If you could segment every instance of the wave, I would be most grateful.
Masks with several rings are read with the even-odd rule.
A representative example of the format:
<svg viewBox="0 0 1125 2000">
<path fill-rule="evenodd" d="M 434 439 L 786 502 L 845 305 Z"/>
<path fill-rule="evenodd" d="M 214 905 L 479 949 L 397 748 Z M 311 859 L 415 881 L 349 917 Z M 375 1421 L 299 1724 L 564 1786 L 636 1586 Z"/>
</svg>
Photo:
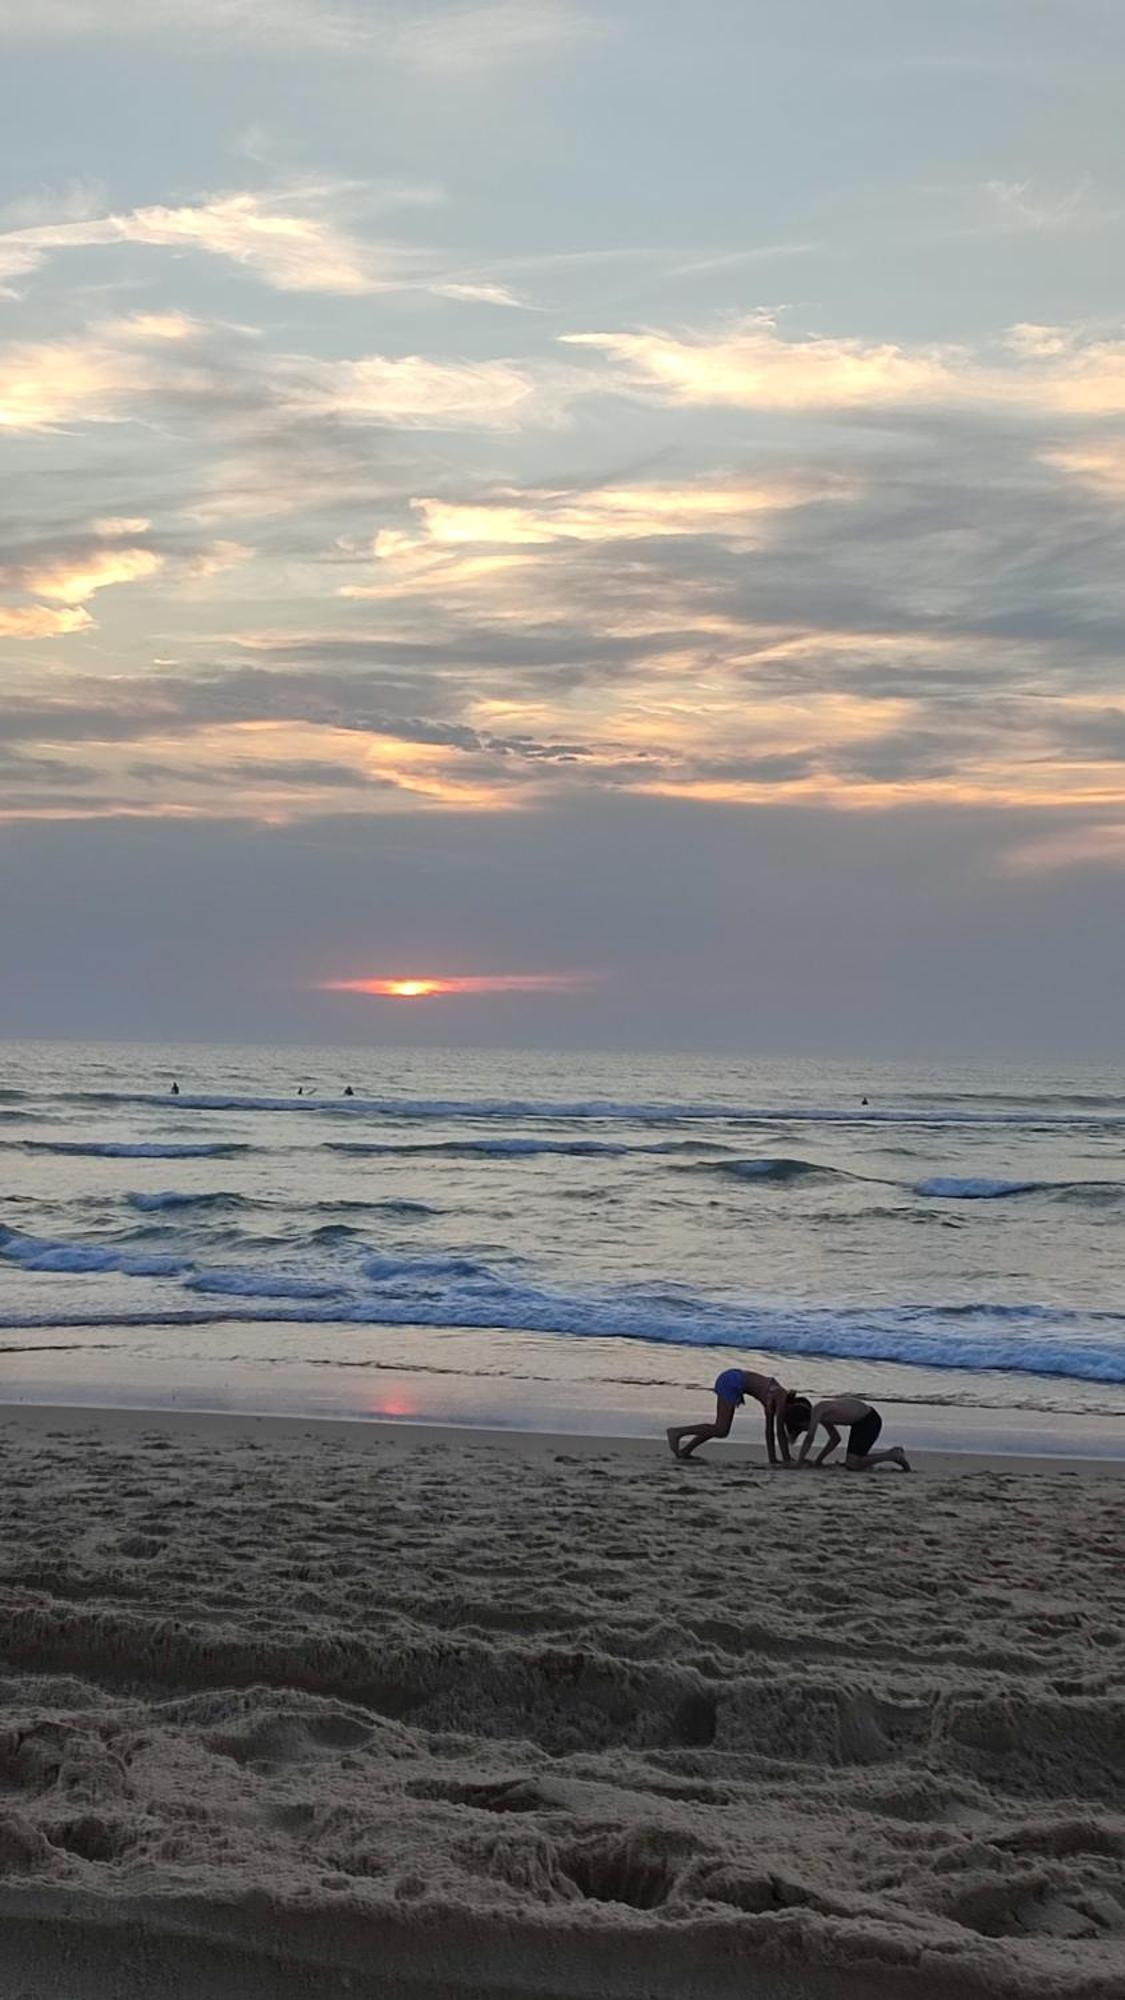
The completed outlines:
<svg viewBox="0 0 1125 2000">
<path fill-rule="evenodd" d="M 1024 1196 L 1032 1194 L 1053 1194 L 1075 1199 L 1111 1199 L 1125 1193 L 1125 1183 L 1109 1181 L 1079 1181 L 1009 1180 L 977 1177 L 936 1176 L 913 1185 L 912 1193 L 924 1197 L 961 1200 L 990 1200 Z"/>
<path fill-rule="evenodd" d="M 915 1184 L 912 1191 L 919 1196 L 946 1199 L 998 1199 L 1041 1192 L 1048 1184 L 1036 1181 L 1012 1181 L 974 1177 L 959 1177 L 937 1176 Z"/>
<path fill-rule="evenodd" d="M 343 1199 L 339 1201 L 325 1200 L 308 1203 L 275 1203 L 267 1200 L 257 1203 L 245 1196 L 229 1191 L 196 1192 L 167 1190 L 154 1192 L 133 1191 L 123 1197 L 129 1206 L 143 1214 L 186 1211 L 229 1212 L 282 1208 L 305 1214 L 355 1212 L 390 1215 L 400 1218 L 431 1218 L 443 1212 L 426 1202 L 392 1198 L 369 1201 Z"/>
<path fill-rule="evenodd" d="M 665 1295 L 554 1292 L 485 1278 L 402 1297 L 393 1286 L 373 1296 L 340 1298 L 339 1290 L 280 1273 L 200 1272 L 189 1280 L 190 1290 L 241 1301 L 278 1300 L 276 1307 L 205 1311 L 160 1307 L 135 1313 L 1 1316 L 0 1327 L 13 1331 L 37 1327 L 199 1325 L 239 1322 L 510 1330 L 578 1338 L 617 1339 L 708 1350 L 730 1350 L 792 1362 L 801 1358 L 890 1363 L 973 1374 L 998 1372 L 1125 1384 L 1125 1315 L 1106 1312 L 1082 1314 L 1033 1306 L 997 1308 L 987 1303 L 880 1308 L 867 1312 L 850 1308 L 786 1309 Z M 1112 1321 L 1120 1333 L 1116 1345 L 1092 1337 L 1089 1326 Z"/>
<path fill-rule="evenodd" d="M 337 1283 L 305 1278 L 284 1272 L 207 1271 L 195 1273 L 184 1280 L 185 1288 L 192 1291 L 241 1298 L 271 1298 L 332 1301 L 338 1299 L 345 1287 Z"/>
<path fill-rule="evenodd" d="M 239 1194 L 221 1191 L 193 1193 L 189 1192 L 163 1191 L 154 1193 L 130 1192 L 125 1197 L 127 1204 L 142 1213 L 185 1210 L 228 1211 L 253 1208 L 255 1204 Z"/>
<path fill-rule="evenodd" d="M 799 1158 L 781 1157 L 762 1157 L 764 1158 L 723 1161 L 716 1164 L 714 1170 L 736 1178 L 762 1182 L 788 1183 L 802 1179 L 854 1179 L 858 1177 L 844 1171 Z"/>
<path fill-rule="evenodd" d="M 643 1123 L 716 1120 L 750 1125 L 825 1124 L 870 1127 L 904 1125 L 919 1127 L 1125 1127 L 1125 1099 L 1067 1099 L 1074 1109 L 1055 1108 L 1058 1099 L 998 1100 L 986 1109 L 966 1108 L 966 1098 L 948 1092 L 939 1103 L 894 1104 L 886 1106 L 824 1104 L 739 1105 L 688 1101 L 550 1100 L 534 1099 L 263 1096 L 234 1093 L 184 1093 L 172 1100 L 165 1093 L 91 1091 L 68 1094 L 61 1101 L 83 1106 L 142 1105 L 167 1109 L 174 1101 L 176 1111 L 291 1113 L 358 1119 L 532 1121 L 629 1121 Z"/>
<path fill-rule="evenodd" d="M 0 1227 L 0 1257 L 18 1264 L 26 1270 L 44 1273 L 71 1274 L 113 1272 L 139 1277 L 180 1277 L 192 1267 L 182 1258 L 141 1254 L 100 1245 L 68 1243 L 28 1236 Z"/>
<path fill-rule="evenodd" d="M 396 1326 L 499 1328 L 576 1337 L 620 1338 L 658 1344 L 903 1363 L 939 1369 L 1065 1376 L 1109 1383 L 1125 1382 L 1125 1312 L 982 1302 L 872 1307 L 780 1306 L 696 1291 L 686 1284 L 555 1287 L 530 1282 L 514 1258 L 493 1270 L 468 1248 L 413 1253 L 340 1238 L 328 1246 L 277 1244 L 278 1261 L 271 1261 L 269 1240 L 242 1243 L 240 1262 L 222 1266 L 141 1250 L 135 1240 L 60 1241 L 0 1226 L 0 1258 L 30 1273 L 102 1273 L 178 1280 L 184 1292 L 241 1303 L 234 1317 Z M 752 1165 L 785 1172 L 818 1172 L 812 1162 L 774 1159 Z M 9 1326 L 59 1323 L 52 1315 L 6 1319 Z"/>
<path fill-rule="evenodd" d="M 226 1158 L 253 1150 L 247 1144 L 232 1142 L 197 1142 L 183 1143 L 161 1142 L 114 1142 L 21 1140 L 0 1143 L 28 1153 L 84 1157 L 177 1159 L 204 1158 Z"/>
<path fill-rule="evenodd" d="M 509 1137 L 465 1138 L 429 1142 L 325 1141 L 324 1150 L 360 1156 L 428 1157 L 437 1156 L 533 1157 L 543 1155 L 619 1157 L 632 1154 L 651 1155 L 720 1151 L 724 1149 L 692 1141 L 637 1143 L 576 1139 L 554 1139 L 513 1136 Z"/>
<path fill-rule="evenodd" d="M 363 1269 L 369 1279 L 379 1284 L 425 1282 L 437 1279 L 464 1279 L 496 1285 L 497 1281 L 491 1271 L 478 1261 L 468 1256 L 441 1252 L 432 1254 L 397 1256 L 383 1252 L 364 1258 Z"/>
<path fill-rule="evenodd" d="M 787 1184 L 807 1180 L 835 1180 L 898 1189 L 918 1197 L 945 1200 L 996 1200 L 1036 1194 L 1048 1194 L 1072 1200 L 1108 1201 L 1125 1196 L 1125 1182 L 1085 1181 L 1010 1180 L 990 1177 L 938 1175 L 910 1184 L 851 1172 L 800 1158 L 765 1157 L 757 1159 L 727 1160 L 708 1164 L 714 1171 L 730 1177 L 754 1182 Z M 863 1215 L 869 1220 L 876 1216 L 903 1211 L 865 1210 Z"/>
<path fill-rule="evenodd" d="M 663 1296 L 552 1292 L 481 1277 L 401 1297 L 393 1284 L 375 1295 L 341 1298 L 339 1289 L 281 1273 L 217 1272 L 192 1275 L 188 1289 L 243 1302 L 278 1300 L 276 1305 L 208 1310 L 160 1306 L 135 1312 L 0 1315 L 3 1329 L 87 1327 L 192 1326 L 238 1322 L 510 1330 L 577 1338 L 618 1339 L 774 1358 L 781 1364 L 803 1358 L 889 1363 L 974 1374 L 995 1372 L 1073 1379 L 1116 1385 L 1125 1383 L 1125 1345 L 1091 1337 L 1090 1324 L 1109 1322 L 1125 1327 L 1125 1315 L 1110 1313 L 1077 1314 L 1031 1306 L 999 1308 L 986 1304 L 860 1309 L 786 1309 Z"/>
<path fill-rule="evenodd" d="M 401 1198 L 387 1198 L 367 1201 L 350 1199 L 320 1201 L 311 1205 L 315 1211 L 324 1213 L 347 1212 L 362 1212 L 388 1215 L 405 1219 L 434 1218 L 446 1212 L 440 1208 L 424 1201 Z"/>
</svg>

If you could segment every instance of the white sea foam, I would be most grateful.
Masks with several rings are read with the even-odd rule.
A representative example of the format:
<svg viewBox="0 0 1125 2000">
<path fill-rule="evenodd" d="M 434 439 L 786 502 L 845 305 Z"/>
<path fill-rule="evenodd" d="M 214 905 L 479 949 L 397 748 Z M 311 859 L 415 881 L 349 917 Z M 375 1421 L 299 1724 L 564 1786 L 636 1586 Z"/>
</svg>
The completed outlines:
<svg viewBox="0 0 1125 2000">
<path fill-rule="evenodd" d="M 7 1229 L 0 1229 L 0 1256 L 31 1271 L 62 1273 L 117 1273 L 137 1277 L 176 1277 L 191 1268 L 184 1258 L 147 1255 L 103 1245 L 59 1242 L 27 1236 Z"/>
<path fill-rule="evenodd" d="M 173 1258 L 140 1256 L 114 1247 L 50 1242 L 9 1231 L 0 1232 L 0 1256 L 36 1272 L 114 1272 L 137 1277 L 180 1277 L 186 1291 L 240 1300 L 280 1302 L 268 1311 L 242 1313 L 247 1318 L 400 1326 L 495 1327 L 576 1337 L 621 1338 L 675 1346 L 764 1350 L 775 1354 L 903 1363 L 932 1368 L 1066 1376 L 1109 1383 L 1125 1382 L 1125 1313 L 979 1302 L 844 1309 L 784 1307 L 707 1296 L 683 1285 L 562 1289 L 495 1272 L 471 1256 L 446 1251 L 423 1255 L 368 1252 L 344 1265 L 334 1280 L 282 1266 L 207 1270 Z M 7 1316 L 0 1324 L 11 1326 L 39 1323 L 24 1316 Z"/>
<path fill-rule="evenodd" d="M 341 1285 L 301 1276 L 283 1270 L 264 1272 L 226 1270 L 197 1272 L 184 1280 L 188 1290 L 240 1298 L 275 1298 L 331 1301 L 340 1297 Z"/>
</svg>

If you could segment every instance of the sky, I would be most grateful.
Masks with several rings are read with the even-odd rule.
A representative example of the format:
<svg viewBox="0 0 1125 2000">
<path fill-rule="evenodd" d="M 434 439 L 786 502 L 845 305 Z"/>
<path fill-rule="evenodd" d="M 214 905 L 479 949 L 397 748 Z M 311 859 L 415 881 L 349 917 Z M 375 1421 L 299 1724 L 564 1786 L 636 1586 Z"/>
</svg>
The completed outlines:
<svg viewBox="0 0 1125 2000">
<path fill-rule="evenodd" d="M 1125 298 L 1124 9 L 1107 0 L 441 0 L 0 0 L 0 1035 L 981 1056 L 1119 1059 L 1125 967 Z"/>
</svg>

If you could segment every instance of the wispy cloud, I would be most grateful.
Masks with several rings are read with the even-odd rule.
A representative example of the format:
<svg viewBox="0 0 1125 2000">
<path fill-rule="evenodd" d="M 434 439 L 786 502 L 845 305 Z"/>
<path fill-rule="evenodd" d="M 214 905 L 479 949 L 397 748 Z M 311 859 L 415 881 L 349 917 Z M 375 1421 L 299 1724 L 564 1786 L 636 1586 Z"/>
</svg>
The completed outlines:
<svg viewBox="0 0 1125 2000">
<path fill-rule="evenodd" d="M 234 192 L 175 207 L 156 205 L 116 214 L 85 214 L 23 224 L 0 234 L 0 280 L 12 291 L 14 281 L 35 271 L 49 257 L 62 251 L 122 245 L 201 253 L 223 259 L 281 291 L 330 293 L 346 296 L 419 292 L 463 302 L 513 306 L 521 303 L 505 285 L 464 269 L 440 253 L 369 241 L 332 218 L 331 204 L 360 190 L 310 187 L 261 192 Z M 391 190 L 397 201 L 419 199 L 419 189 Z"/>
<path fill-rule="evenodd" d="M 944 405 L 1049 410 L 1069 416 L 1125 413 L 1125 338 L 1102 338 L 1083 329 L 1020 324 L 991 349 L 875 342 L 844 335 L 785 335 L 776 315 L 764 311 L 714 330 L 581 332 L 560 336 L 567 344 L 597 350 L 622 365 L 620 385 L 669 404 L 797 411 L 848 411 L 869 408 L 932 408 Z"/>
<path fill-rule="evenodd" d="M 159 360 L 180 344 L 190 342 L 197 329 L 196 322 L 179 313 L 137 315 L 101 323 L 84 334 L 65 339 L 12 342 L 0 350 L 0 429 L 42 431 L 72 422 L 115 422 L 154 389 L 161 378 Z"/>
<path fill-rule="evenodd" d="M 996 221 L 1005 227 L 1037 233 L 1070 229 L 1079 221 L 1099 221 L 1107 218 L 1091 207 L 1093 182 L 1088 175 L 1064 192 L 1051 193 L 1031 179 L 1020 180 L 992 179 L 985 183 L 984 193 Z"/>
<path fill-rule="evenodd" d="M 553 421 L 570 378 L 560 369 L 530 370 L 503 359 L 472 362 L 366 354 L 337 361 L 311 355 L 265 352 L 245 330 L 212 326 L 178 312 L 109 319 L 70 339 L 12 343 L 0 351 L 0 428 L 33 432 L 81 423 L 108 423 L 175 410 L 214 420 L 231 432 L 248 425 L 284 424 L 318 418 L 330 423 L 383 424 L 425 429 L 506 429 L 524 420 Z"/>
<path fill-rule="evenodd" d="M 532 548 L 570 541 L 595 543 L 702 534 L 722 535 L 746 547 L 760 540 L 765 517 L 821 499 L 846 497 L 855 488 L 845 475 L 791 473 L 751 482 L 740 478 L 683 480 L 678 484 L 603 485 L 584 490 L 508 489 L 472 502 L 426 498 L 412 502 L 420 521 L 421 540 L 440 545 Z M 375 552 L 385 557 L 409 544 L 385 534 Z"/>
<path fill-rule="evenodd" d="M 560 0 L 449 0 L 443 5 L 414 0 L 404 7 L 393 0 L 146 0 L 143 6 L 119 0 L 37 0 L 33 8 L 20 5 L 18 0 L 0 0 L 0 38 L 18 42 L 88 38 L 196 45 L 201 41 L 226 49 L 240 44 L 264 47 L 271 52 L 391 60 L 454 76 L 549 57 L 564 49 L 601 38 L 606 30 L 597 13 Z"/>
<path fill-rule="evenodd" d="M 398 48 L 407 59 L 435 73 L 460 80 L 466 74 L 552 57 L 563 50 L 602 40 L 610 30 L 603 11 L 566 4 L 566 0 L 474 0 L 467 4 L 416 7 L 413 19 L 399 26 Z"/>
</svg>

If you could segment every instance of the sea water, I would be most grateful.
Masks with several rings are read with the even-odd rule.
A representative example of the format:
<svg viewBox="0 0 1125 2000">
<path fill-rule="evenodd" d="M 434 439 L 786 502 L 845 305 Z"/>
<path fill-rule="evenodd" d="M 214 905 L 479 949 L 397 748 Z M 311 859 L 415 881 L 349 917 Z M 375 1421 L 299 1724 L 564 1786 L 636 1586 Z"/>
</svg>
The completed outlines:
<svg viewBox="0 0 1125 2000">
<path fill-rule="evenodd" d="M 1080 1067 L 871 1064 L 672 1056 L 7 1044 L 0 1051 L 0 1397 L 247 1408 L 612 1431 L 643 1430 L 703 1410 L 714 1373 L 740 1358 L 814 1394 L 853 1388 L 907 1413 L 927 1410 L 927 1441 L 970 1442 L 992 1431 L 1097 1450 L 1121 1448 L 1125 1407 L 1125 1075 Z"/>
</svg>

